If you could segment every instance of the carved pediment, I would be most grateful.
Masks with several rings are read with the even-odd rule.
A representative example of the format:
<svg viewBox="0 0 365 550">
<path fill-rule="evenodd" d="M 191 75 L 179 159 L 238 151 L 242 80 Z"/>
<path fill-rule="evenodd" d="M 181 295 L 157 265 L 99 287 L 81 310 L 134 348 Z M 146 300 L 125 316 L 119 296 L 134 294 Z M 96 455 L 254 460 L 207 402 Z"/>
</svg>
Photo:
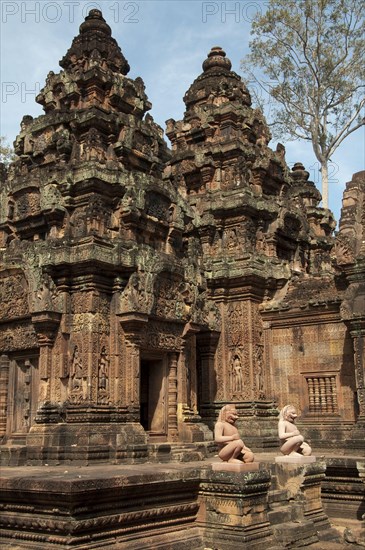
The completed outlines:
<svg viewBox="0 0 365 550">
<path fill-rule="evenodd" d="M 0 275 L 0 301 L 1 305 L 0 312 L 0 320 L 8 320 L 19 317 L 25 316 L 29 314 L 28 297 L 28 284 L 24 274 L 21 272 L 8 272 L 8 271 Z"/>
</svg>

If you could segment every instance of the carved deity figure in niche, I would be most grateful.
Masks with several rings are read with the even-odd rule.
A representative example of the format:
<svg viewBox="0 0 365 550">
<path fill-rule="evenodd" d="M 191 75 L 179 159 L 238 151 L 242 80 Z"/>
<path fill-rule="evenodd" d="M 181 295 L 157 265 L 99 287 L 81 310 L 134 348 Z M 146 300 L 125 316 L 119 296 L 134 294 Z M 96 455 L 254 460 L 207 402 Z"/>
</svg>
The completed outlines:
<svg viewBox="0 0 365 550">
<path fill-rule="evenodd" d="M 82 384 L 83 372 L 81 359 L 79 355 L 78 346 L 75 346 L 72 358 L 71 371 L 71 390 L 77 391 L 82 389 Z"/>
<path fill-rule="evenodd" d="M 243 382 L 242 365 L 240 355 L 236 353 L 233 356 L 231 363 L 232 393 L 241 393 L 243 390 Z"/>
<path fill-rule="evenodd" d="M 109 377 L 108 373 L 109 361 L 107 355 L 105 346 L 103 346 L 100 357 L 98 371 L 98 389 L 105 392 L 108 390 L 109 382 Z"/>
<path fill-rule="evenodd" d="M 240 437 L 238 430 L 235 423 L 238 418 L 237 411 L 235 405 L 229 404 L 222 407 L 217 421 L 215 425 L 214 434 L 215 441 L 218 445 L 219 449 L 218 455 L 222 461 L 232 463 L 250 463 L 254 461 L 254 453 L 248 448 Z"/>
<path fill-rule="evenodd" d="M 259 224 L 256 231 L 256 249 L 258 253 L 262 252 L 263 254 L 266 250 L 266 238 L 263 224 Z"/>
<path fill-rule="evenodd" d="M 263 345 L 257 345 L 254 350 L 255 368 L 255 379 L 258 396 L 261 399 L 265 397 L 264 386 L 263 363 Z"/>
<path fill-rule="evenodd" d="M 47 273 L 42 275 L 39 287 L 36 292 L 35 299 L 35 310 L 40 311 L 44 310 L 46 311 L 50 311 L 54 310 L 54 299 L 56 296 L 56 289 L 52 279 Z"/>
<path fill-rule="evenodd" d="M 124 290 L 122 297 L 122 311 L 138 310 L 139 306 L 140 282 L 139 277 L 137 273 L 133 273 L 130 277 L 128 282 Z"/>
<path fill-rule="evenodd" d="M 286 405 L 280 412 L 278 426 L 278 432 L 281 445 L 280 450 L 284 455 L 295 456 L 311 456 L 311 447 L 304 441 L 304 437 L 300 433 L 295 424 L 295 420 L 297 416 L 295 407 L 291 405 Z"/>
<path fill-rule="evenodd" d="M 221 251 L 221 237 L 219 232 L 217 230 L 216 232 L 213 239 L 212 245 L 212 252 L 215 254 Z"/>
<path fill-rule="evenodd" d="M 228 249 L 229 250 L 233 250 L 237 248 L 238 244 L 238 240 L 237 235 L 235 229 L 228 229 L 226 235 L 226 245 Z"/>
</svg>

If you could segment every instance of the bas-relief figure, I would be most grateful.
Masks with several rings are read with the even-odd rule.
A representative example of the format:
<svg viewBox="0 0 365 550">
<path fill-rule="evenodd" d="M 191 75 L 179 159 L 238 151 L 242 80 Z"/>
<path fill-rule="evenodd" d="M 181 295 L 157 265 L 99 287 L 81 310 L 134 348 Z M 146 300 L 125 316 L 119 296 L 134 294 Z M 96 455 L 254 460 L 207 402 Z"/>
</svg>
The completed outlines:
<svg viewBox="0 0 365 550">
<path fill-rule="evenodd" d="M 281 445 L 280 449 L 283 454 L 296 457 L 306 456 L 310 456 L 312 451 L 308 443 L 305 442 L 303 437 L 300 433 L 295 424 L 295 420 L 297 417 L 296 408 L 290 405 L 286 405 L 280 412 L 278 426 L 278 433 Z"/>
<path fill-rule="evenodd" d="M 236 407 L 233 405 L 224 405 L 219 414 L 218 419 L 215 425 L 214 434 L 215 441 L 218 445 L 219 449 L 218 455 L 222 461 L 232 463 L 250 463 L 254 461 L 254 455 L 250 448 L 247 447 L 241 438 L 235 423 L 238 418 Z"/>
</svg>

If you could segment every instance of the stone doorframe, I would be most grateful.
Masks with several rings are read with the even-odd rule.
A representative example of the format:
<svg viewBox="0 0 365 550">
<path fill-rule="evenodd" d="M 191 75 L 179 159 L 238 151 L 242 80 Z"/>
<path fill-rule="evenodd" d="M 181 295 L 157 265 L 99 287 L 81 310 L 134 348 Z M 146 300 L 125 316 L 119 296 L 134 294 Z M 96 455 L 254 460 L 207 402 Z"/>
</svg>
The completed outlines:
<svg viewBox="0 0 365 550">
<path fill-rule="evenodd" d="M 140 421 L 140 380 L 141 358 L 149 357 L 142 351 L 150 348 L 145 343 L 148 323 L 148 316 L 140 313 L 125 313 L 127 314 L 118 315 L 126 338 L 126 379 L 129 385 L 128 392 L 128 400 L 130 405 L 133 410 L 136 421 Z M 162 356 L 167 356 L 168 360 L 167 373 L 167 401 L 166 405 L 167 409 L 167 439 L 172 442 L 179 440 L 178 425 L 178 367 L 179 351 L 180 345 L 176 345 L 176 349 L 163 349 L 155 348 L 155 352 Z"/>
</svg>

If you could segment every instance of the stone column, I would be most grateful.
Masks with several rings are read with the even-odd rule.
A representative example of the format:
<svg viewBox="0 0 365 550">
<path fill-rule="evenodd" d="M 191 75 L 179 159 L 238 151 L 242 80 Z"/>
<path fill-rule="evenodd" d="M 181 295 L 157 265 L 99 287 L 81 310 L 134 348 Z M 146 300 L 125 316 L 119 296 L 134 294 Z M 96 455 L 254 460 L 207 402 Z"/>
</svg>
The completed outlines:
<svg viewBox="0 0 365 550">
<path fill-rule="evenodd" d="M 140 344 L 138 335 L 128 335 L 126 342 L 126 395 L 128 403 L 128 407 L 132 415 L 134 421 L 139 421 L 140 403 Z"/>
<path fill-rule="evenodd" d="M 169 363 L 168 386 L 168 441 L 178 441 L 178 430 L 177 407 L 178 386 L 177 381 L 178 353 L 169 353 Z"/>
<path fill-rule="evenodd" d="M 181 370 L 178 377 L 181 385 L 181 393 L 184 417 L 186 420 L 191 419 L 194 415 L 198 415 L 197 402 L 197 381 L 196 358 L 196 334 L 199 333 L 200 327 L 194 323 L 188 322 L 184 329 L 183 338 L 184 343 L 181 348 L 180 353 L 180 366 Z"/>
<path fill-rule="evenodd" d="M 51 400 L 49 380 L 51 376 L 52 358 L 52 349 L 60 322 L 62 315 L 61 313 L 52 311 L 40 311 L 32 313 L 32 322 L 36 332 L 40 350 L 39 361 L 40 390 L 39 393 L 39 406 Z"/>
<path fill-rule="evenodd" d="M 341 318 L 346 324 L 353 341 L 356 388 L 359 411 L 357 422 L 357 434 L 352 435 L 359 440 L 361 449 L 363 442 L 363 431 L 365 420 L 365 348 L 364 344 L 365 332 L 365 210 L 365 171 L 353 174 L 351 182 L 347 182 L 343 197 L 339 232 L 336 239 L 336 256 L 337 264 L 344 273 L 348 285 L 341 307 Z"/>
<path fill-rule="evenodd" d="M 204 526 L 205 546 L 224 550 L 244 548 L 257 549 L 273 546 L 272 533 L 268 518 L 268 492 L 270 485 L 270 473 L 266 470 L 261 470 L 257 472 L 239 473 L 207 471 L 204 473 L 200 489 L 198 522 Z"/>
<path fill-rule="evenodd" d="M 203 405 L 210 403 L 214 400 L 215 394 L 215 389 L 213 385 L 215 381 L 214 370 L 214 366 L 215 354 L 220 334 L 219 332 L 212 331 L 210 332 L 199 333 L 197 336 L 197 348 L 199 351 L 201 359 L 201 400 Z"/>
<path fill-rule="evenodd" d="M 181 410 L 182 414 L 178 418 L 179 440 L 186 442 L 213 441 L 213 435 L 211 431 L 208 427 L 202 420 L 199 409 L 198 396 L 198 379 L 196 349 L 196 338 L 199 333 L 200 327 L 192 323 L 188 323 L 184 330 L 184 336 L 185 344 L 181 348 L 179 364 L 181 371 L 178 375 L 178 384 L 181 389 L 178 393 L 178 401 L 182 395 L 181 403 L 182 407 Z M 178 406 L 181 406 L 179 401 Z"/>
<path fill-rule="evenodd" d="M 0 438 L 6 434 L 7 419 L 8 403 L 8 389 L 9 379 L 10 361 L 7 355 L 1 355 L 0 360 Z"/>
<path fill-rule="evenodd" d="M 36 312 L 32 314 L 32 322 L 35 328 L 40 348 L 40 360 L 39 364 L 40 378 L 43 379 L 49 378 L 51 365 L 51 349 L 53 345 L 57 330 L 59 326 L 62 314 L 57 312 L 49 311 L 43 311 L 41 312 Z"/>
<path fill-rule="evenodd" d="M 357 321 L 354 319 L 349 322 L 348 323 L 350 330 L 350 334 L 353 340 L 354 352 L 355 380 L 356 380 L 357 398 L 359 410 L 358 422 L 365 423 L 365 344 L 365 319 L 360 319 Z"/>
<path fill-rule="evenodd" d="M 118 315 L 126 338 L 126 368 L 125 372 L 126 388 L 126 401 L 129 411 L 129 416 L 128 420 L 134 422 L 139 422 L 140 418 L 140 345 L 141 333 L 145 328 L 148 321 L 147 315 L 139 313 L 127 313 Z"/>
<path fill-rule="evenodd" d="M 365 283 L 362 282 L 365 272 L 365 261 L 358 261 L 358 265 L 347 268 L 347 277 L 350 284 L 347 290 L 340 310 L 342 319 L 348 327 L 350 335 L 353 341 L 355 378 L 356 382 L 357 399 L 359 410 L 358 423 L 364 424 L 365 420 L 365 348 L 364 344 L 365 336 Z"/>
</svg>

